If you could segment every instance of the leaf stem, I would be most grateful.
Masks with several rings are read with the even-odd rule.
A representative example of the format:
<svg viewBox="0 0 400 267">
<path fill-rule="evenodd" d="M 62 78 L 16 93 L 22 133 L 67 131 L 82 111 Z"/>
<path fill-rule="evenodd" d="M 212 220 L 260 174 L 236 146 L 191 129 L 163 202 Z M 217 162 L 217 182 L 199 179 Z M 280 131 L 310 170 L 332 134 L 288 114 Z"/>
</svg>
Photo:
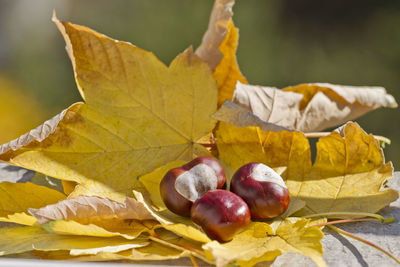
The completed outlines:
<svg viewBox="0 0 400 267">
<path fill-rule="evenodd" d="M 312 218 L 317 217 L 336 218 L 341 218 L 345 219 L 349 217 L 350 216 L 354 218 L 365 217 L 370 217 L 375 218 L 382 222 L 383 223 L 389 223 L 394 222 L 394 218 L 392 217 L 388 218 L 384 218 L 384 217 L 378 214 L 371 213 L 355 212 L 328 212 L 324 213 L 314 214 L 303 216 L 301 217 L 304 218 Z"/>
<path fill-rule="evenodd" d="M 149 238 L 154 241 L 160 243 L 164 245 L 169 246 L 182 251 L 188 250 L 189 251 L 197 257 L 210 264 L 214 264 L 210 260 L 206 258 L 205 254 L 203 252 L 191 247 L 183 245 L 172 243 L 167 241 L 163 239 L 155 233 L 152 233 L 150 237 Z"/>
<path fill-rule="evenodd" d="M 199 266 L 195 258 L 191 253 L 190 256 L 189 256 L 192 263 L 194 267 L 199 267 Z"/>
<path fill-rule="evenodd" d="M 353 234 L 336 227 L 332 225 L 326 225 L 334 231 L 338 233 L 342 234 L 357 240 L 375 248 L 379 250 L 387 255 L 400 264 L 400 259 L 399 259 L 391 253 L 388 251 L 371 242 L 364 239 Z"/>
<path fill-rule="evenodd" d="M 313 225 L 309 227 L 318 227 L 330 225 L 334 224 L 347 223 L 351 222 L 368 221 L 380 221 L 379 219 L 375 218 L 357 218 L 353 219 L 349 219 L 339 220 L 331 221 L 324 223 Z"/>
</svg>

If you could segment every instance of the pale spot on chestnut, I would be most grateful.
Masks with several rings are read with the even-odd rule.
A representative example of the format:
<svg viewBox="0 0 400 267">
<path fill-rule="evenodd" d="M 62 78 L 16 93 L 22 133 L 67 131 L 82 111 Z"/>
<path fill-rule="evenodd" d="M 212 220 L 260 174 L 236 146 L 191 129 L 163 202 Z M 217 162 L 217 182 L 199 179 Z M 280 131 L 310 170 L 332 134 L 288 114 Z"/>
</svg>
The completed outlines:
<svg viewBox="0 0 400 267">
<path fill-rule="evenodd" d="M 185 172 L 178 176 L 175 181 L 175 187 L 177 192 L 187 199 L 191 200 L 193 202 L 200 197 L 206 192 L 217 188 L 217 177 L 215 172 L 212 168 L 205 164 L 202 163 L 197 165 Z"/>
<path fill-rule="evenodd" d="M 225 186 L 226 177 L 223 168 L 216 159 L 209 157 L 199 157 L 181 167 L 172 169 L 167 172 L 160 184 L 160 194 L 165 204 L 170 211 L 183 216 L 190 216 L 190 209 L 194 201 L 210 190 L 221 188 Z"/>
<path fill-rule="evenodd" d="M 255 165 L 250 176 L 257 181 L 264 182 L 271 182 L 276 183 L 282 186 L 283 187 L 287 188 L 287 187 L 283 180 L 281 176 L 272 169 L 264 164 L 258 164 L 256 165 Z"/>
</svg>

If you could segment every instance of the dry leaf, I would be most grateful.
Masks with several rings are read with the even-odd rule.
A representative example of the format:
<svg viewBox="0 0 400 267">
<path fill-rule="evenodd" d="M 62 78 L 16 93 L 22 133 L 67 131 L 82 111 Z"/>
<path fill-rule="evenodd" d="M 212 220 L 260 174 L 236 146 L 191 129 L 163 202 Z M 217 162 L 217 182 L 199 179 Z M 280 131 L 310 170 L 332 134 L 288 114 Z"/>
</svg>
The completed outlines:
<svg viewBox="0 0 400 267">
<path fill-rule="evenodd" d="M 211 262 L 203 256 L 201 249 L 201 243 L 184 239 L 168 231 L 160 229 L 151 242 L 146 246 L 123 251 L 116 253 L 101 252 L 94 256 L 78 257 L 71 257 L 73 251 L 68 255 L 45 255 L 41 253 L 43 258 L 48 258 L 67 259 L 77 261 L 99 261 L 122 260 L 165 260 L 176 259 L 187 256 L 192 254 L 203 259 L 207 262 Z"/>
<path fill-rule="evenodd" d="M 324 83 L 308 84 L 303 84 L 285 88 L 281 90 L 271 87 L 266 87 L 247 85 L 238 82 L 233 97 L 233 102 L 249 110 L 263 121 L 276 124 L 291 129 L 306 132 L 320 131 L 324 129 L 345 123 L 379 107 L 386 107 L 394 108 L 398 105 L 392 95 L 386 93 L 385 89 L 381 87 L 343 86 Z"/>
<path fill-rule="evenodd" d="M 165 260 L 178 259 L 190 255 L 190 253 L 167 246 L 161 244 L 156 242 L 150 242 L 150 244 L 142 248 L 132 249 L 123 251 L 118 253 L 102 252 L 96 254 L 92 256 L 87 256 L 68 258 L 67 259 L 74 261 L 105 261 L 128 260 L 138 261 L 149 260 Z"/>
<path fill-rule="evenodd" d="M 215 119 L 226 123 L 235 125 L 239 127 L 258 126 L 261 130 L 266 131 L 272 131 L 276 132 L 285 130 L 290 131 L 289 129 L 272 123 L 266 122 L 262 120 L 248 110 L 230 101 L 226 101 L 211 117 Z"/>
<path fill-rule="evenodd" d="M 217 82 L 218 90 L 218 107 L 226 100 L 231 100 L 236 82 L 239 81 L 243 83 L 248 83 L 241 73 L 238 66 L 236 56 L 236 52 L 238 44 L 238 30 L 234 25 L 232 19 L 232 7 L 234 3 L 234 0 L 216 0 L 212 11 L 208 28 L 204 36 L 201 44 L 196 51 L 196 53 L 201 59 L 209 64 L 210 68 L 213 72 L 214 77 Z"/>
<path fill-rule="evenodd" d="M 344 129 L 344 138 L 336 130 L 328 136 L 321 138 L 317 144 L 317 154 L 315 163 L 312 167 L 310 148 L 307 138 L 301 133 L 294 131 L 290 132 L 286 131 L 277 132 L 263 131 L 258 127 L 247 127 L 241 128 L 221 122 L 217 134 L 217 142 L 220 158 L 227 165 L 234 170 L 249 162 L 261 162 L 272 167 L 287 166 L 287 171 L 282 175 L 292 196 L 305 200 L 308 213 L 335 212 L 341 211 L 352 212 L 376 212 L 398 198 L 398 192 L 391 189 L 380 191 L 383 184 L 388 178 L 392 177 L 393 169 L 391 163 L 385 164 L 382 151 L 377 140 L 371 135 L 366 134 L 356 123 L 347 123 Z"/>
<path fill-rule="evenodd" d="M 36 221 L 36 219 L 26 213 L 29 208 L 39 208 L 59 201 L 65 198 L 65 195 L 55 190 L 42 186 L 36 185 L 30 182 L 24 183 L 18 183 L 2 182 L 0 185 L 0 221 L 17 223 L 27 225 L 33 225 Z"/>
<path fill-rule="evenodd" d="M 378 141 L 371 135 L 366 134 L 356 123 L 347 123 L 344 129 L 344 137 L 335 131 L 328 136 L 320 138 L 317 144 L 317 154 L 315 162 L 309 174 L 306 175 L 304 180 L 301 185 L 295 185 L 296 181 L 292 184 L 292 192 L 307 202 L 308 211 L 317 213 L 341 211 L 368 212 L 375 213 L 398 198 L 399 193 L 392 189 L 380 190 L 387 179 L 392 178 L 393 174 L 393 167 L 391 162 L 385 164 L 383 153 Z"/>
<path fill-rule="evenodd" d="M 89 236 L 106 237 L 119 236 L 123 237 L 127 239 L 134 239 L 144 232 L 150 232 L 160 224 L 152 221 L 143 222 L 131 220 L 125 220 L 115 219 L 113 220 L 107 220 L 101 221 L 95 224 L 82 224 L 72 220 L 68 221 L 60 220 L 50 222 L 43 225 L 42 226 L 44 229 L 51 233 L 63 235 L 72 235 Z"/>
<path fill-rule="evenodd" d="M 22 227 L 0 228 L 0 255 L 5 255 L 26 252 L 24 251 L 39 250 L 46 251 L 78 249 L 99 248 L 121 245 L 131 244 L 144 245 L 142 246 L 148 245 L 147 238 L 137 238 L 133 240 L 128 240 L 121 237 L 115 237 L 103 238 L 99 237 L 59 235 L 49 233 L 40 227 L 26 226 Z"/>
<path fill-rule="evenodd" d="M 216 266 L 224 266 L 229 263 L 236 261 L 239 266 L 252 266 L 259 262 L 266 261 L 271 261 L 283 253 L 288 252 L 293 252 L 302 254 L 308 256 L 319 266 L 326 266 L 322 256 L 322 245 L 320 242 L 323 236 L 322 231 L 316 227 L 306 227 L 309 221 L 305 219 L 301 219 L 294 223 L 283 225 L 278 228 L 275 236 L 271 227 L 266 223 L 254 222 L 244 231 L 236 235 L 233 240 L 227 243 L 221 244 L 217 241 L 213 241 L 203 246 L 205 250 L 210 252 L 212 256 L 216 261 Z"/>
<path fill-rule="evenodd" d="M 190 218 L 180 216 L 173 213 L 167 209 L 162 211 L 158 211 L 154 206 L 151 201 L 149 195 L 145 192 L 140 192 L 134 190 L 133 193 L 138 202 L 142 203 L 146 208 L 159 223 L 166 229 L 171 231 L 180 236 L 200 242 L 207 242 L 211 240 L 205 234 L 197 228 Z"/>
<path fill-rule="evenodd" d="M 151 215 L 143 206 L 143 205 L 132 198 L 126 198 L 125 203 L 122 204 L 118 202 L 98 197 L 93 197 L 79 196 L 81 197 L 61 201 L 56 204 L 51 205 L 38 209 L 29 209 L 30 213 L 35 216 L 39 223 L 43 224 L 55 220 L 73 220 L 82 224 L 97 223 L 106 220 L 115 219 L 126 220 L 124 219 L 146 220 L 150 220 L 154 218 Z"/>
<path fill-rule="evenodd" d="M 102 247 L 97 248 L 77 249 L 66 250 L 48 251 L 33 250 L 31 253 L 35 256 L 41 259 L 56 260 L 79 260 L 79 257 L 87 257 L 91 255 L 99 255 L 103 253 L 117 253 L 126 252 L 126 251 L 145 246 L 147 246 L 151 242 L 141 244 L 139 243 L 135 244 L 131 244 L 113 245 Z"/>
<path fill-rule="evenodd" d="M 85 103 L 76 103 L 52 120 L 18 140 L 11 142 L 0 147 L 1 159 L 29 169 L 37 170 L 52 177 L 79 183 L 80 194 L 105 196 L 122 202 L 135 185 L 137 176 L 150 172 L 155 168 L 173 160 L 189 160 L 198 155 L 208 155 L 208 151 L 194 142 L 214 129 L 215 123 L 209 116 L 216 111 L 217 94 L 216 85 L 208 66 L 204 63 L 189 49 L 179 55 L 168 68 L 152 54 L 125 42 L 119 42 L 84 27 L 65 22 L 60 22 L 54 18 L 67 43 L 67 50 L 72 61 L 78 88 Z"/>
</svg>

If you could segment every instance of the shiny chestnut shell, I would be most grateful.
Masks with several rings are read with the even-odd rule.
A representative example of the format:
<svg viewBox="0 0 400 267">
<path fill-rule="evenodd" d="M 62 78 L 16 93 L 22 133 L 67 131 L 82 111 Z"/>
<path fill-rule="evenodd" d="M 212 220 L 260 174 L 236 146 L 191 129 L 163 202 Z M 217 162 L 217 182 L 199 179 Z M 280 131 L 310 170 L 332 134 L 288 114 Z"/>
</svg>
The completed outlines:
<svg viewBox="0 0 400 267">
<path fill-rule="evenodd" d="M 193 222 L 202 227 L 204 231 L 210 238 L 222 242 L 226 242 L 232 239 L 234 235 L 244 229 L 249 224 L 251 215 L 247 204 L 237 195 L 229 191 L 216 189 L 206 192 L 203 196 L 195 201 L 191 209 L 191 217 Z"/>
<path fill-rule="evenodd" d="M 175 182 L 179 176 L 195 167 L 200 164 L 204 164 L 211 168 L 215 173 L 217 180 L 216 184 L 216 188 L 222 188 L 226 186 L 225 184 L 226 178 L 225 173 L 222 167 L 219 162 L 215 159 L 210 157 L 202 156 L 195 159 L 186 164 L 181 167 L 175 168 L 168 171 L 162 180 L 160 184 L 160 193 L 163 200 L 168 209 L 173 212 L 179 215 L 184 216 L 190 216 L 190 209 L 193 203 L 193 201 L 187 198 L 181 194 L 177 191 Z"/>
<path fill-rule="evenodd" d="M 251 213 L 252 219 L 255 220 L 268 219 L 273 218 L 282 214 L 287 210 L 290 202 L 290 195 L 288 190 L 282 181 L 283 185 L 273 182 L 256 180 L 252 176 L 254 168 L 261 163 L 252 162 L 245 165 L 238 169 L 232 178 L 230 186 L 230 190 L 241 197 L 248 205 Z"/>
</svg>

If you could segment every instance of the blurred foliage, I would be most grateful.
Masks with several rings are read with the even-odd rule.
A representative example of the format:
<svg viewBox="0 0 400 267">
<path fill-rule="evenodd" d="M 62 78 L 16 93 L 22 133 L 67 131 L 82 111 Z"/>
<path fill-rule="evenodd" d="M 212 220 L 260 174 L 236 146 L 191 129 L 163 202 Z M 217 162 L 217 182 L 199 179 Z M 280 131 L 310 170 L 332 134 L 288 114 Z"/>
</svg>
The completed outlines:
<svg viewBox="0 0 400 267">
<path fill-rule="evenodd" d="M 234 21 L 240 30 L 240 43 L 238 51 L 238 59 L 241 70 L 251 84 L 281 87 L 306 82 L 325 82 L 350 85 L 382 85 L 400 102 L 400 2 L 396 0 L 377 1 L 373 0 L 344 0 L 328 1 L 308 0 L 300 1 L 278 0 L 236 0 Z M 72 68 L 64 49 L 64 41 L 50 20 L 52 9 L 56 10 L 59 18 L 91 27 L 111 37 L 131 42 L 140 47 L 153 52 L 167 64 L 180 52 L 190 45 L 197 47 L 206 28 L 213 0 L 112 0 L 68 0 L 16 0 L 12 1 L 0 0 L 0 73 L 5 73 L 20 84 L 22 88 L 39 101 L 49 116 L 54 115 L 80 98 L 73 79 Z M 393 160 L 396 168 L 400 165 L 399 110 L 379 109 L 357 120 L 365 130 L 378 135 L 384 135 L 392 140 L 392 144 L 385 149 L 387 160 Z M 7 101 L 0 97 L 0 105 Z M 0 114 L 0 125 L 5 115 Z"/>
<path fill-rule="evenodd" d="M 0 119 L 0 145 L 23 134 L 29 130 L 38 126 L 46 119 L 48 114 L 43 110 L 38 102 L 34 100 L 34 98 L 19 90 L 18 86 L 4 77 L 0 77 Z"/>
</svg>

